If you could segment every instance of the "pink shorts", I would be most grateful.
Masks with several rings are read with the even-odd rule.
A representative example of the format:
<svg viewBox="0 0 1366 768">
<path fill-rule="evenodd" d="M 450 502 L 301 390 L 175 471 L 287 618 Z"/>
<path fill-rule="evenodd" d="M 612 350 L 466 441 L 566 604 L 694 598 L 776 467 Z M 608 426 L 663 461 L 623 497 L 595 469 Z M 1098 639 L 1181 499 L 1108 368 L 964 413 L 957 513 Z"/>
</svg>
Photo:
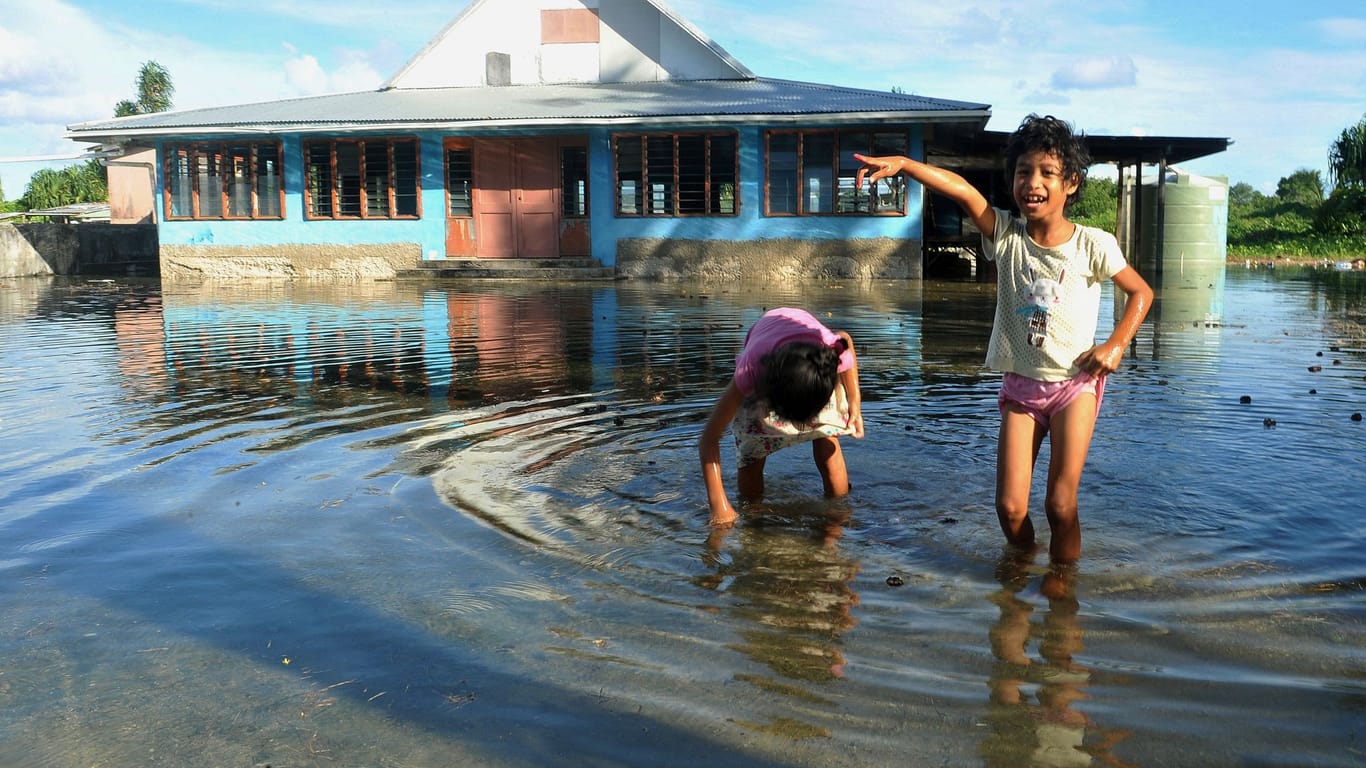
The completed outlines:
<svg viewBox="0 0 1366 768">
<path fill-rule="evenodd" d="M 1005 373 L 998 399 L 998 405 L 1004 415 L 1007 403 L 1013 403 L 1044 427 L 1049 426 L 1052 417 L 1072 403 L 1081 393 L 1095 394 L 1098 414 L 1106 381 L 1104 376 L 1097 377 L 1085 372 L 1080 372 L 1070 380 L 1052 382 L 1041 381 L 1013 373 Z"/>
</svg>

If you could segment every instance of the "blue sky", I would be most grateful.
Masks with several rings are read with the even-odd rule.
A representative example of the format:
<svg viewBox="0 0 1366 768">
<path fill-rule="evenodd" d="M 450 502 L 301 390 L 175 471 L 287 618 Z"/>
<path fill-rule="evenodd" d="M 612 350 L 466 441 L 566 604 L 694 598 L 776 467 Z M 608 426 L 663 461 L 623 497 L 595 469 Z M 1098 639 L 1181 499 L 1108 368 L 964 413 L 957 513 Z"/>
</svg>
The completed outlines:
<svg viewBox="0 0 1366 768">
<path fill-rule="evenodd" d="M 1366 4 L 1358 0 L 1239 0 L 970 0 L 964 3 L 914 0 L 670 0 L 670 6 L 759 75 L 875 89 L 900 88 L 910 93 L 991 104 L 993 130 L 1011 130 L 1028 112 L 1053 113 L 1092 134 L 1228 137 L 1236 141 L 1229 151 L 1182 166 L 1191 172 L 1228 177 L 1271 193 L 1280 178 L 1304 167 L 1327 175 L 1327 149 L 1343 130 L 1366 116 Z M 115 103 L 133 97 L 140 63 L 155 59 L 171 73 L 177 110 L 373 88 L 397 70 L 466 5 L 460 0 L 378 3 L 371 0 L 162 0 L 6 0 L 0 19 L 0 159 L 75 153 L 81 146 L 64 138 L 66 125 L 112 116 Z M 0 183 L 8 200 L 20 196 L 32 171 L 54 164 L 0 162 Z"/>
</svg>

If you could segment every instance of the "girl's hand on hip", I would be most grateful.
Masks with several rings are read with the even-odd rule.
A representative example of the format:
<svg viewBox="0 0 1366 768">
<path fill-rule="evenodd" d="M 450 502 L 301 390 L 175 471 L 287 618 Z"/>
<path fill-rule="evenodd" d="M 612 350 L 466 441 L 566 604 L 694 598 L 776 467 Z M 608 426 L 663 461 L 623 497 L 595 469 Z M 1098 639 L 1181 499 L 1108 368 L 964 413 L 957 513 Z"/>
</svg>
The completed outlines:
<svg viewBox="0 0 1366 768">
<path fill-rule="evenodd" d="M 1077 357 L 1074 363 L 1079 369 L 1096 376 L 1106 375 L 1117 371 L 1123 359 L 1124 347 L 1107 344 L 1100 344 L 1092 347 Z"/>
</svg>

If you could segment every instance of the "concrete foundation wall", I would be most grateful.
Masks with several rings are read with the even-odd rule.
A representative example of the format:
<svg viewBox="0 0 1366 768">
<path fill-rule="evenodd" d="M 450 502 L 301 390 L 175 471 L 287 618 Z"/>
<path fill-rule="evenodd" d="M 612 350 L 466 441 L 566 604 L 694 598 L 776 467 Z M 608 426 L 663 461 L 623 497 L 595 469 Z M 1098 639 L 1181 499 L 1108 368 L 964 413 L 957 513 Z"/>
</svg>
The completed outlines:
<svg viewBox="0 0 1366 768">
<path fill-rule="evenodd" d="M 780 238 L 751 241 L 632 239 L 619 241 L 616 255 L 618 276 L 628 278 L 730 280 L 768 279 L 777 280 L 827 279 L 921 279 L 923 275 L 921 244 L 914 240 L 887 238 L 839 240 L 813 240 Z"/>
<path fill-rule="evenodd" d="M 0 277 L 15 277 L 60 274 L 70 274 L 74 271 L 77 243 L 74 233 L 62 225 L 36 224 L 0 224 Z"/>
<path fill-rule="evenodd" d="M 50 223 L 28 223 L 24 224 L 0 224 L 0 277 L 56 275 L 153 276 L 158 272 L 157 233 L 155 225 L 116 225 L 97 223 L 68 224 Z"/>
<path fill-rule="evenodd" d="M 374 245 L 341 245 L 309 244 L 261 246 L 168 245 L 161 248 L 161 275 L 163 282 L 208 280 L 317 278 L 322 279 L 391 279 L 401 270 L 417 268 L 422 257 L 422 246 L 418 243 L 393 243 Z"/>
</svg>

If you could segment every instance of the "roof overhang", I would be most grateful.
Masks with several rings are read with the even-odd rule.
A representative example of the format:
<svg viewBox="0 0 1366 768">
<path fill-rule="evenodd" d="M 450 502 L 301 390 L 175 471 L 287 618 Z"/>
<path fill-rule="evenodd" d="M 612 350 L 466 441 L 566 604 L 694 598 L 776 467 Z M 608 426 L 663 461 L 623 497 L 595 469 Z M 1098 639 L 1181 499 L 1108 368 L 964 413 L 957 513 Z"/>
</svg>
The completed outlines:
<svg viewBox="0 0 1366 768">
<path fill-rule="evenodd" d="M 599 127 L 651 129 L 671 126 L 812 125 L 830 126 L 954 123 L 981 130 L 991 115 L 989 105 L 799 82 L 757 78 L 744 80 L 682 81 L 427 89 L 394 89 L 144 115 L 68 125 L 67 139 L 107 143 L 140 139 L 220 135 L 371 134 L 435 130 L 474 131 L 576 129 Z"/>
<path fill-rule="evenodd" d="M 901 112 L 897 113 L 812 113 L 796 115 L 781 113 L 715 116 L 711 115 L 660 115 L 654 116 L 565 120 L 550 118 L 505 120 L 455 120 L 412 122 L 279 123 L 255 125 L 191 126 L 168 128 L 130 128 L 114 132 L 107 129 L 68 129 L 66 139 L 110 144 L 152 139 L 225 134 L 266 136 L 323 134 L 332 135 L 378 135 L 405 132 L 437 130 L 486 131 L 532 129 L 578 129 L 595 127 L 648 129 L 674 127 L 683 124 L 690 126 L 736 127 L 758 123 L 770 126 L 806 125 L 837 126 L 866 126 L 941 123 L 986 122 L 990 114 L 975 115 Z"/>
<path fill-rule="evenodd" d="M 1229 138 L 1155 136 L 1121 136 L 1086 134 L 1084 139 L 1094 164 L 1139 165 L 1177 164 L 1227 151 L 1234 141 Z M 933 149 L 942 155 L 958 156 L 1003 161 L 1010 132 L 983 131 L 979 133 L 960 132 L 938 143 Z"/>
</svg>

